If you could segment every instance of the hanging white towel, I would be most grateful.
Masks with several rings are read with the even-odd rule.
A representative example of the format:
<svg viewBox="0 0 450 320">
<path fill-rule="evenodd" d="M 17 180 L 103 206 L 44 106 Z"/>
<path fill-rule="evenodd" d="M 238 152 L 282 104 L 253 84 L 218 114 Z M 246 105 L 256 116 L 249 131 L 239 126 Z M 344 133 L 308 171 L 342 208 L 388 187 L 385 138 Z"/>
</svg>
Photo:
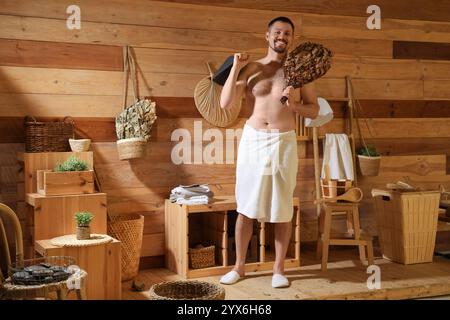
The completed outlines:
<svg viewBox="0 0 450 320">
<path fill-rule="evenodd" d="M 325 165 L 328 165 L 329 171 L 328 179 L 349 180 L 354 181 L 354 172 L 352 152 L 348 137 L 346 134 L 325 134 L 324 151 L 322 171 L 321 177 L 325 179 Z"/>
</svg>

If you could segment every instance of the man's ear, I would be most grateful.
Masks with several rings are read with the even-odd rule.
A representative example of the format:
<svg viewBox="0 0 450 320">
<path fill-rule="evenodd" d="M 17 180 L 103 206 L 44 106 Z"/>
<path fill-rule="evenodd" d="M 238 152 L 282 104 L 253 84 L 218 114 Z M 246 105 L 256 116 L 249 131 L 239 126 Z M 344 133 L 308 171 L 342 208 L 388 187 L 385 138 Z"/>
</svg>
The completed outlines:
<svg viewBox="0 0 450 320">
<path fill-rule="evenodd" d="M 265 38 L 267 42 L 268 40 L 269 42 L 269 33 L 267 30 Z"/>
</svg>

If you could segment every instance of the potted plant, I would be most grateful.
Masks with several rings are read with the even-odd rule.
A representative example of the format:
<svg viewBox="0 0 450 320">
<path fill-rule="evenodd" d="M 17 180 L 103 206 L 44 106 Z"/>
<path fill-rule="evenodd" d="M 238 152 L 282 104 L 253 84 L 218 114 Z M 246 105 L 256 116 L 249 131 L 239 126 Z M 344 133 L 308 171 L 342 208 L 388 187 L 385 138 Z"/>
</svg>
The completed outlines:
<svg viewBox="0 0 450 320">
<path fill-rule="evenodd" d="M 126 46 L 124 49 L 124 75 L 125 79 L 131 78 L 134 101 L 131 105 L 126 106 L 128 86 L 127 81 L 125 82 L 123 94 L 124 110 L 117 116 L 115 120 L 117 139 L 117 144 L 118 155 L 120 160 L 126 160 L 143 157 L 145 153 L 146 143 L 149 139 L 152 126 L 156 119 L 156 103 L 147 98 L 140 98 L 138 92 L 136 66 L 134 55 L 130 47 Z M 130 71 L 130 77 L 127 76 Z"/>
<path fill-rule="evenodd" d="M 93 170 L 89 170 L 87 162 L 79 159 L 75 156 L 71 156 L 64 162 L 59 164 L 52 170 L 37 170 L 37 192 L 44 195 L 60 195 L 73 194 L 94 193 L 94 179 Z"/>
<path fill-rule="evenodd" d="M 81 211 L 83 212 L 78 212 L 75 214 L 75 218 L 77 223 L 77 231 L 76 236 L 78 240 L 83 240 L 90 239 L 90 222 L 91 222 L 93 218 L 93 214 L 89 212 L 85 211 Z"/>
<path fill-rule="evenodd" d="M 378 174 L 381 160 L 381 156 L 380 154 L 373 145 L 365 145 L 359 148 L 357 153 L 360 171 L 362 175 L 367 176 L 377 176 Z"/>
<path fill-rule="evenodd" d="M 88 169 L 88 166 L 86 161 L 81 160 L 74 156 L 71 156 L 64 162 L 57 165 L 54 169 L 55 172 L 79 171 L 84 171 Z"/>
</svg>

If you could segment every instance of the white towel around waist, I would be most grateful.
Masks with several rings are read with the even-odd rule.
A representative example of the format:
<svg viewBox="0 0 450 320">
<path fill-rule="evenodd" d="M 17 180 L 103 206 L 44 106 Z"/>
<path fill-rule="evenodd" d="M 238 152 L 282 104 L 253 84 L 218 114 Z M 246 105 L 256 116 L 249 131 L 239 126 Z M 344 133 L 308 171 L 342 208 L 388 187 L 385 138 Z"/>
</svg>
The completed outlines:
<svg viewBox="0 0 450 320">
<path fill-rule="evenodd" d="M 241 139 L 239 144 L 236 171 L 236 185 L 235 192 L 238 212 L 250 218 L 266 222 L 287 222 L 292 220 L 293 193 L 296 185 L 298 164 L 297 143 L 295 131 L 282 132 L 258 130 L 245 123 Z"/>
</svg>

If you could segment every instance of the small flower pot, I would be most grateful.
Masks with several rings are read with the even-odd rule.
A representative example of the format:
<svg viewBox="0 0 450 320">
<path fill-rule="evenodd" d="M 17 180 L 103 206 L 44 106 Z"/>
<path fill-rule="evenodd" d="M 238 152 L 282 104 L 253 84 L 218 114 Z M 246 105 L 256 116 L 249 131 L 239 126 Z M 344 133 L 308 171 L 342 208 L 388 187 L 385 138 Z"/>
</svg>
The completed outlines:
<svg viewBox="0 0 450 320">
<path fill-rule="evenodd" d="M 89 150 L 91 142 L 91 139 L 69 139 L 69 144 L 73 152 L 84 152 Z"/>
<path fill-rule="evenodd" d="M 90 234 L 91 234 L 90 230 L 90 226 L 78 226 L 77 228 L 77 232 L 76 237 L 77 235 L 77 240 L 86 240 L 90 239 Z"/>
</svg>

